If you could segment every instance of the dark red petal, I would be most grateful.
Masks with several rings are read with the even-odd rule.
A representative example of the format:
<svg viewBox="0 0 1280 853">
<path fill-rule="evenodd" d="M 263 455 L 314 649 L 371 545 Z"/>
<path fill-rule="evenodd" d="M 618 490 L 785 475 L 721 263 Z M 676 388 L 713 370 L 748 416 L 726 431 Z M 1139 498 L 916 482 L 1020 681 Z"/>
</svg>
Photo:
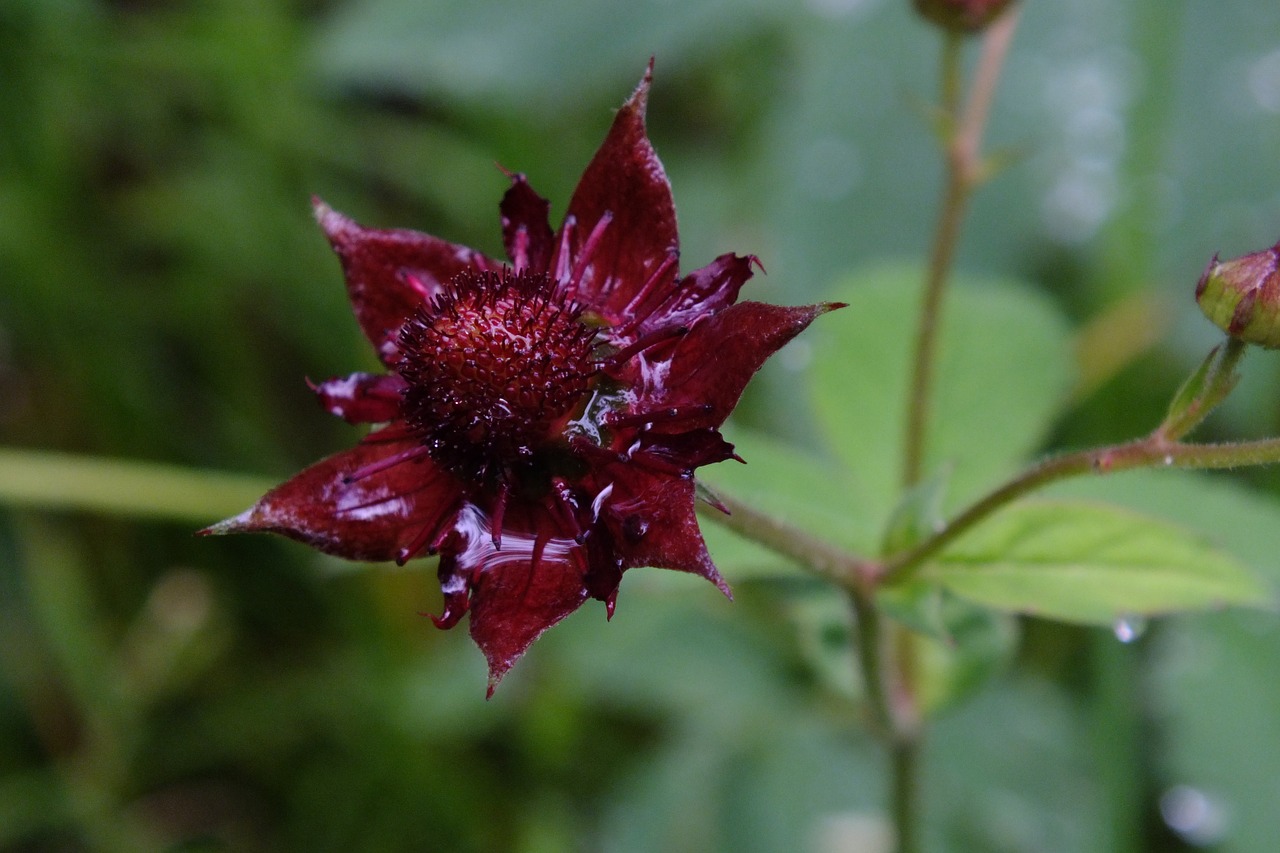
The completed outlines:
<svg viewBox="0 0 1280 853">
<path fill-rule="evenodd" d="M 527 269 L 536 272 L 546 272 L 549 268 L 554 245 L 554 236 L 549 223 L 549 202 L 532 189 L 523 174 L 511 175 L 512 185 L 505 194 L 500 204 L 501 220 L 504 244 L 508 256 L 518 272 Z"/>
<path fill-rule="evenodd" d="M 423 233 L 405 229 L 386 230 L 366 228 L 330 208 L 319 199 L 313 199 L 315 214 L 342 264 L 350 300 L 359 323 L 385 365 L 392 366 L 396 359 L 396 341 L 400 327 L 422 304 L 435 296 L 446 282 L 466 269 L 499 269 L 500 265 L 478 252 Z"/>
<path fill-rule="evenodd" d="M 365 444 L 324 459 L 275 488 L 244 513 L 205 529 L 202 534 L 269 532 L 282 534 L 334 555 L 353 560 L 385 561 L 395 559 L 400 549 L 417 540 L 426 526 L 443 528 L 458 511 L 461 489 L 454 477 L 440 470 L 425 456 L 347 481 L 354 473 L 415 449 L 417 442 L 404 440 Z"/>
<path fill-rule="evenodd" d="M 344 378 L 336 377 L 312 386 L 319 402 L 326 411 L 353 424 L 364 423 L 382 423 L 397 419 L 400 415 L 400 404 L 406 384 L 402 378 L 395 374 L 380 374 L 356 373 Z"/>
<path fill-rule="evenodd" d="M 616 467 L 612 491 L 600 519 L 607 523 L 623 568 L 648 566 L 688 572 L 708 579 L 727 596 L 733 598 L 730 589 L 712 562 L 699 529 L 695 511 L 695 486 L 693 480 L 654 473 L 633 465 Z"/>
<path fill-rule="evenodd" d="M 454 561 L 453 574 L 467 580 L 471 591 L 470 633 L 488 661 L 491 690 L 537 637 L 576 609 L 587 599 L 585 553 L 544 507 L 512 501 L 505 514 L 500 549 L 495 547 L 487 515 L 471 504 L 458 515 L 455 529 L 458 535 L 445 545 L 445 556 Z"/>
<path fill-rule="evenodd" d="M 633 307 L 630 313 L 639 321 L 634 326 L 634 335 L 638 337 L 653 329 L 674 325 L 690 325 L 699 317 L 719 311 L 736 302 L 741 287 L 752 275 L 751 265 L 758 262 L 754 257 L 726 254 L 681 279 L 673 288 L 656 294 L 641 305 Z"/>
<path fill-rule="evenodd" d="M 647 137 L 645 126 L 645 109 L 652 78 L 652 62 L 639 85 L 616 116 L 609 133 L 585 171 L 570 202 L 560 236 L 569 228 L 570 270 L 577 264 L 580 249 L 606 213 L 613 217 L 601 234 L 573 296 L 581 303 L 607 316 L 616 316 L 671 253 L 679 251 L 676 218 L 670 186 L 664 170 Z M 564 259 L 557 259 L 557 265 L 564 265 Z"/>
<path fill-rule="evenodd" d="M 653 424 L 655 432 L 681 432 L 701 427 L 719 427 L 737 403 L 748 381 L 770 356 L 802 331 L 818 316 L 840 306 L 833 303 L 796 307 L 784 307 L 755 302 L 742 302 L 700 321 L 677 343 L 670 357 L 670 368 L 663 385 L 650 389 L 642 403 L 645 407 L 706 405 L 710 407 L 705 415 L 695 416 L 677 425 Z"/>
<path fill-rule="evenodd" d="M 667 463 L 685 472 L 691 472 L 696 468 L 720 462 L 734 457 L 734 448 L 715 428 L 702 428 L 685 432 L 664 434 L 652 431 L 642 432 L 637 439 L 638 445 L 632 452 L 632 457 L 640 460 L 642 468 L 647 458 Z"/>
</svg>

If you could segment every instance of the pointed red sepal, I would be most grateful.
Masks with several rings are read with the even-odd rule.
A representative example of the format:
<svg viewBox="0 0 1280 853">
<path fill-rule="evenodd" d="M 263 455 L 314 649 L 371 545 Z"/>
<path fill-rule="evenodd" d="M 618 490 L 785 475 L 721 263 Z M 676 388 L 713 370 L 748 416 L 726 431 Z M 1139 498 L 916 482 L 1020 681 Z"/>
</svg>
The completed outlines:
<svg viewBox="0 0 1280 853">
<path fill-rule="evenodd" d="M 354 312 L 362 329 L 385 365 L 394 366 L 396 358 L 396 341 L 400 327 L 422 305 L 432 299 L 449 280 L 464 270 L 496 270 L 502 266 L 477 251 L 414 230 L 366 228 L 334 210 L 318 198 L 313 198 L 315 215 L 341 262 Z"/>
<path fill-rule="evenodd" d="M 582 176 L 567 209 L 566 222 L 558 237 L 573 224 L 569 238 L 570 264 L 558 257 L 556 266 L 572 269 L 585 243 L 607 213 L 613 218 L 599 235 L 588 265 L 583 269 L 574 294 L 577 301 L 605 316 L 617 316 L 670 254 L 679 252 L 675 210 L 667 175 L 648 138 L 645 125 L 645 114 L 653 67 L 651 60 L 640 84 L 616 116 L 609 133 Z"/>
<path fill-rule="evenodd" d="M 784 307 L 749 301 L 733 305 L 693 326 L 690 332 L 678 341 L 670 358 L 670 368 L 665 384 L 656 391 L 650 405 L 684 406 L 698 404 L 710 405 L 707 414 L 680 424 L 681 431 L 699 427 L 719 427 L 738 403 L 747 383 L 770 356 L 801 332 L 817 317 L 843 305 L 832 303 L 795 307 Z M 653 430 L 663 432 L 663 425 L 656 424 Z"/>
<path fill-rule="evenodd" d="M 512 500 L 505 511 L 501 550 L 495 547 L 489 518 L 477 506 L 466 504 L 455 520 L 454 535 L 442 550 L 440 577 L 447 601 L 458 603 L 445 613 L 460 613 L 462 588 L 469 590 L 470 634 L 485 656 L 489 666 L 490 691 L 540 634 L 577 609 L 589 597 L 584 578 L 587 572 L 586 551 L 565 532 L 560 522 L 545 507 Z"/>
<path fill-rule="evenodd" d="M 268 493 L 246 512 L 200 531 L 207 536 L 246 532 L 270 532 L 285 535 L 325 552 L 351 560 L 390 561 L 426 527 L 447 525 L 459 505 L 461 489 L 455 478 L 437 468 L 428 458 L 420 457 L 352 480 L 355 473 L 369 470 L 389 458 L 410 452 L 417 445 L 409 440 L 360 445 L 320 461 Z"/>
<path fill-rule="evenodd" d="M 634 335 L 641 336 L 653 329 L 674 325 L 686 325 L 703 316 L 715 313 L 735 303 L 742 287 L 753 275 L 752 268 L 759 261 L 753 256 L 740 256 L 730 253 L 716 258 L 713 262 L 687 275 L 665 293 L 660 291 L 632 309 Z"/>
<path fill-rule="evenodd" d="M 607 506 L 601 516 L 608 526 L 623 569 L 645 566 L 688 572 L 709 580 L 731 601 L 732 592 L 712 561 L 698 527 L 694 504 L 695 487 L 692 479 L 680 479 L 653 473 L 636 466 L 619 466 Z"/>
<path fill-rule="evenodd" d="M 549 223 L 549 202 L 533 190 L 523 174 L 511 174 L 512 185 L 503 196 L 500 207 L 504 247 L 516 271 L 532 270 L 540 272 L 548 270 L 555 245 L 553 232 Z"/>
</svg>

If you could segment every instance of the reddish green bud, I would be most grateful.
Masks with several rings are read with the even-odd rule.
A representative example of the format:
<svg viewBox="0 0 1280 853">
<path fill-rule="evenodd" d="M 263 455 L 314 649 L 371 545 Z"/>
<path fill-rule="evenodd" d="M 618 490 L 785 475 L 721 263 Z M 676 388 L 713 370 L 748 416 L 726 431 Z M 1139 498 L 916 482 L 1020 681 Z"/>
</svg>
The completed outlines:
<svg viewBox="0 0 1280 853">
<path fill-rule="evenodd" d="M 1197 284 L 1196 298 L 1204 314 L 1231 337 L 1271 349 L 1280 348 L 1280 242 L 1270 248 L 1223 262 L 1215 256 Z"/>
<path fill-rule="evenodd" d="M 964 33 L 972 33 L 980 31 L 1012 4 L 1012 0 L 913 0 L 917 12 L 930 21 L 950 31 Z"/>
</svg>

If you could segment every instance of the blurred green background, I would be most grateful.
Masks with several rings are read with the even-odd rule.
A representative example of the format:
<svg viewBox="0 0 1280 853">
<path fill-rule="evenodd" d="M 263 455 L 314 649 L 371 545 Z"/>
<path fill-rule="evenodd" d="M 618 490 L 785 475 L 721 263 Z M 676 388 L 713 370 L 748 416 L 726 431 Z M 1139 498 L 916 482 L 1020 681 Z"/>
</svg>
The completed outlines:
<svg viewBox="0 0 1280 853">
<path fill-rule="evenodd" d="M 416 227 L 499 255 L 500 165 L 527 173 L 559 216 L 580 172 L 651 55 L 658 58 L 649 129 L 674 185 L 688 269 L 728 250 L 757 253 L 770 273 L 751 284 L 754 297 L 787 304 L 819 299 L 843 274 L 886 259 L 920 257 L 930 237 L 941 174 L 928 127 L 940 42 L 900 0 L 554 0 L 520 4 L 470 0 L 0 0 L 0 447 L 176 465 L 114 468 L 6 452 L 0 463 L 0 850 L 871 851 L 880 832 L 879 753 L 858 728 L 843 606 L 831 593 L 791 571 L 728 572 L 738 598 L 732 606 L 698 579 L 630 573 L 612 624 L 591 604 L 542 639 L 486 703 L 483 660 L 461 629 L 442 634 L 418 615 L 441 604 L 431 566 L 354 568 L 272 538 L 196 540 L 191 531 L 243 507 L 260 489 L 354 440 L 354 430 L 319 412 L 303 381 L 376 366 L 347 309 L 338 266 L 310 216 L 310 193 L 369 224 Z M 1173 389 L 1218 336 L 1196 311 L 1190 292 L 1208 258 L 1259 249 L 1280 237 L 1280 5 L 1254 0 L 1027 0 L 987 138 L 1018 156 L 975 203 L 959 267 L 1031 281 L 1081 330 L 1080 382 L 1049 446 L 1115 441 L 1151 428 Z M 1124 644 L 1110 633 L 1029 622 L 974 668 L 974 693 L 939 717 L 929 740 L 926 806 L 931 849 L 962 851 L 1272 851 L 1280 832 L 1280 630 L 1273 614 L 1228 613 L 1165 620 Z M 1188 523 L 1276 579 L 1280 539 L 1274 471 L 1241 478 L 1137 477 L 1067 487 L 1075 494 L 1108 495 Z M 818 441 L 802 386 L 813 349 L 804 339 L 783 352 L 752 387 L 739 422 L 813 448 Z M 1280 433 L 1280 360 L 1254 355 L 1241 390 L 1208 426 L 1219 437 Z M 94 510 L 50 509 L 56 492 Z M 838 314 L 814 332 L 840 335 Z"/>
</svg>

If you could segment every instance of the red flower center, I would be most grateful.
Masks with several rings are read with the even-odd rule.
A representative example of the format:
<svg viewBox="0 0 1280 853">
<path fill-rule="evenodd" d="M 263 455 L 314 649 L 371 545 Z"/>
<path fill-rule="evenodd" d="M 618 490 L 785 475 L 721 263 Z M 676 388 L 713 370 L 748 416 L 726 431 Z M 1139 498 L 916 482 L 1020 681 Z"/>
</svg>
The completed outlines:
<svg viewBox="0 0 1280 853">
<path fill-rule="evenodd" d="M 401 329 L 399 344 L 401 359 L 397 369 L 407 383 L 403 404 L 405 419 L 438 464 L 465 480 L 491 486 L 510 483 L 516 473 L 533 465 L 542 450 L 555 446 L 569 416 L 591 385 L 598 368 L 592 357 L 595 332 L 580 321 L 578 309 L 555 301 L 546 274 L 466 271 L 454 278 L 433 302 L 419 310 Z"/>
</svg>

